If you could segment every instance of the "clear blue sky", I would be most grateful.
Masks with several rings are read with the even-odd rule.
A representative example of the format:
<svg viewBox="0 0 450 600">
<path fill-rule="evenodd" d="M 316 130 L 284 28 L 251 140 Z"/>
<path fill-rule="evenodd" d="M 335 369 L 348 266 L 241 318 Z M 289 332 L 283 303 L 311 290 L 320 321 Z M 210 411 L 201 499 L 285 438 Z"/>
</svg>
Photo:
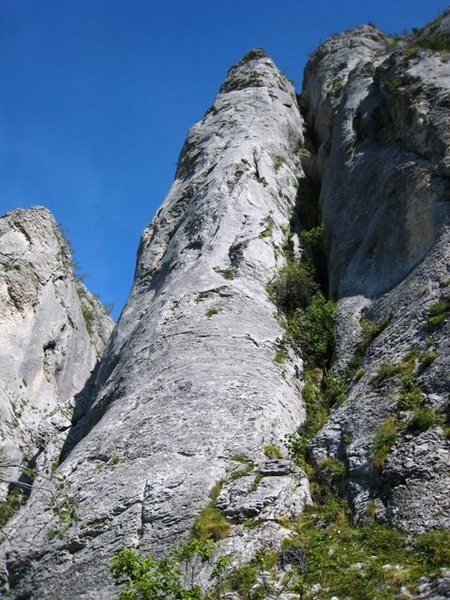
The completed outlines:
<svg viewBox="0 0 450 600">
<path fill-rule="evenodd" d="M 189 127 L 203 115 L 213 100 L 228 68 L 252 47 L 264 47 L 284 72 L 300 86 L 304 64 L 310 51 L 331 34 L 371 20 L 388 33 L 423 25 L 449 5 L 447 1 L 429 0 L 0 0 L 0 212 L 40 204 L 48 207 L 67 232 L 87 285 L 106 302 L 115 304 L 114 316 L 118 315 L 131 287 L 137 246 L 141 232 L 153 216 L 170 186 L 179 152 Z"/>
</svg>

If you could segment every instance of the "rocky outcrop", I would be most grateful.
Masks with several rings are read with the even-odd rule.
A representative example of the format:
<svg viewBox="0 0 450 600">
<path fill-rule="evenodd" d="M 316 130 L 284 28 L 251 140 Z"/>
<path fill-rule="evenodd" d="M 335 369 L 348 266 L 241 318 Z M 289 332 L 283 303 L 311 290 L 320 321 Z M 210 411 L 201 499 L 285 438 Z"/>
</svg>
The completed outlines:
<svg viewBox="0 0 450 600">
<path fill-rule="evenodd" d="M 449 442 L 444 431 L 450 387 L 449 376 L 448 313 L 450 185 L 448 168 L 450 131 L 448 112 L 450 100 L 450 71 L 447 52 L 435 49 L 428 36 L 437 31 L 448 34 L 449 14 L 413 36 L 394 42 L 369 25 L 332 38 L 315 52 L 305 71 L 305 100 L 309 102 L 308 121 L 318 147 L 314 169 L 321 182 L 320 205 L 328 233 L 330 289 L 339 300 L 340 312 L 335 368 L 343 374 L 356 350 L 359 354 L 359 371 L 348 389 L 348 402 L 334 410 L 330 420 L 314 441 L 311 450 L 316 466 L 329 457 L 344 461 L 348 472 L 346 492 L 351 498 L 357 520 L 365 521 L 368 506 L 376 503 L 378 516 L 403 529 L 421 532 L 433 527 L 448 527 L 450 489 Z M 394 440 L 383 462 L 374 458 L 374 448 L 382 430 L 391 425 Z M 362 323 L 384 323 L 385 329 L 361 352 Z"/>
<path fill-rule="evenodd" d="M 112 328 L 112 322 L 99 302 L 74 275 L 71 254 L 67 243 L 48 210 L 40 206 L 25 210 L 15 210 L 0 218 L 0 349 L 0 458 L 3 495 L 8 491 L 8 481 L 19 479 L 23 467 L 56 466 L 61 445 L 70 426 L 74 397 L 82 388 L 102 353 Z"/>
<path fill-rule="evenodd" d="M 62 536 L 50 532 L 62 533 L 51 502 L 43 494 L 33 493 L 24 512 L 12 523 L 18 532 L 8 552 L 8 576 L 18 598 L 25 595 L 42 599 L 59 597 L 110 598 L 113 592 L 108 566 L 114 552 L 127 545 L 159 555 L 188 535 L 214 484 L 230 475 L 243 460 L 257 467 L 265 461 L 264 445 L 281 445 L 286 434 L 292 432 L 305 416 L 300 397 L 301 360 L 292 356 L 282 364 L 275 362 L 276 342 L 283 332 L 266 288 L 284 263 L 283 247 L 288 235 L 301 167 L 294 149 L 303 143 L 302 124 L 293 87 L 262 51 L 253 50 L 231 69 L 215 102 L 202 121 L 191 129 L 180 157 L 174 184 L 156 217 L 143 234 L 139 250 L 134 286 L 103 360 L 80 399 L 81 406 L 63 452 L 66 457 L 53 478 L 64 478 L 63 490 L 52 492 L 58 502 L 70 501 L 74 517 Z M 295 514 L 308 500 L 307 484 L 292 505 L 282 497 L 300 486 L 287 470 L 284 476 L 259 477 L 249 491 L 249 502 L 274 502 L 278 496 Z M 266 510 L 273 529 L 281 529 Z"/>
<path fill-rule="evenodd" d="M 322 430 L 303 427 L 311 441 L 303 466 L 314 471 L 316 495 L 339 493 L 349 499 L 356 524 L 379 520 L 406 531 L 413 547 L 413 534 L 448 527 L 450 488 L 448 424 L 450 348 L 449 241 L 450 232 L 449 141 L 450 72 L 448 58 L 450 12 L 408 38 L 390 39 L 370 25 L 331 38 L 314 53 L 306 67 L 300 114 L 293 88 L 262 50 L 252 50 L 230 70 L 214 104 L 187 137 L 169 195 L 141 238 L 133 289 L 102 360 L 76 398 L 69 432 L 45 440 L 59 449 L 64 441 L 58 466 L 35 483 L 26 506 L 7 524 L 2 551 L 6 562 L 4 588 L 15 598 L 112 598 L 116 592 L 108 567 L 113 554 L 126 546 L 161 558 L 199 527 L 198 517 L 211 510 L 228 536 L 217 535 L 214 557 L 229 556 L 234 566 L 253 560 L 261 548 L 280 551 L 284 539 L 294 536 L 292 522 L 312 500 L 305 472 L 282 454 L 284 439 L 306 421 L 301 394 L 323 425 L 323 388 L 329 380 L 340 390 L 345 382 L 347 395 L 327 393 L 338 400 Z M 338 303 L 337 344 L 326 373 L 324 360 L 304 374 L 302 358 L 289 349 L 280 317 L 268 291 L 286 261 L 295 269 L 303 248 L 295 233 L 318 222 L 318 214 L 327 228 L 328 283 L 323 273 L 320 283 Z M 307 590 L 314 597 L 330 597 L 333 589 L 305 579 L 308 567 L 300 525 L 292 545 L 281 552 L 271 568 L 276 574 L 271 594 L 281 600 L 297 598 Z M 54 332 L 73 331 L 66 326 L 44 326 L 27 366 L 12 378 L 28 390 L 33 372 L 38 383 L 52 375 L 53 387 L 72 380 L 70 374 L 60 378 L 56 349 L 66 348 Z M 449 574 L 442 569 L 413 583 L 419 598 L 444 598 Z M 303 526 L 325 532 L 321 547 L 335 525 L 350 527 L 337 502 L 325 519 L 308 511 Z M 10 261 L 5 286 L 12 315 L 25 313 L 29 287 L 16 288 L 15 263 Z M 55 258 L 49 294 L 59 298 L 59 259 Z M 214 567 L 202 565 L 197 580 L 207 589 Z M 297 273 L 303 287 L 314 269 L 306 260 Z M 365 563 L 351 562 L 345 569 L 375 569 L 370 550 Z M 86 320 L 84 331 L 96 340 L 103 328 Z M 11 234 L 7 247 L 27 248 L 18 232 Z M 305 297 L 310 301 L 319 284 L 309 281 Z M 81 313 L 92 299 L 82 290 Z M 300 577 L 288 590 L 289 571 Z M 34 391 L 40 414 L 43 395 Z M 76 330 L 80 323 L 71 315 L 68 323 Z M 404 567 L 379 563 L 384 571 Z M 24 421 L 34 436 L 37 423 Z M 411 593 L 395 583 L 404 598 Z M 239 600 L 234 590 L 223 597 Z M 333 563 L 336 544 L 328 550 Z M 321 190 L 317 206 L 313 190 Z M 69 359 L 77 366 L 78 353 Z"/>
</svg>

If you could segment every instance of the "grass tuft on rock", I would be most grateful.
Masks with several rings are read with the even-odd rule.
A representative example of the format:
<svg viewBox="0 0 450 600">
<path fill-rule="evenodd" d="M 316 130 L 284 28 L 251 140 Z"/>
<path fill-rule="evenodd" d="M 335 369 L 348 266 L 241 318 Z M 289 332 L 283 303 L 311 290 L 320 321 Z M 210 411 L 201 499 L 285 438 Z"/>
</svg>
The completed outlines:
<svg viewBox="0 0 450 600">
<path fill-rule="evenodd" d="M 198 539 L 209 538 L 216 541 L 226 538 L 229 534 L 231 530 L 231 526 L 220 511 L 219 511 L 213 506 L 210 505 L 203 508 L 198 516 L 193 528 L 193 536 Z"/>
<path fill-rule="evenodd" d="M 371 453 L 371 463 L 377 468 L 383 467 L 388 457 L 391 450 L 398 438 L 399 427 L 396 418 L 391 416 L 385 419 L 380 427 L 374 435 Z"/>
</svg>

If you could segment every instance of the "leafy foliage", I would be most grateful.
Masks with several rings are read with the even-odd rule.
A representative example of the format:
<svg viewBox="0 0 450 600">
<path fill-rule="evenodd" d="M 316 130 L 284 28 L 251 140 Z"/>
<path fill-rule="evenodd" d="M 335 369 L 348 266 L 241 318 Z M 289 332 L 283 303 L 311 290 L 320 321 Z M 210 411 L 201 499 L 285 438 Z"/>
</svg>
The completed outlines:
<svg viewBox="0 0 450 600">
<path fill-rule="evenodd" d="M 408 424 L 408 429 L 412 430 L 425 431 L 439 424 L 441 420 L 439 413 L 435 410 L 431 408 L 417 408 L 414 412 L 413 416 L 411 420 Z"/>
<path fill-rule="evenodd" d="M 335 342 L 335 316 L 337 308 L 335 302 L 324 298 L 326 297 L 319 290 L 312 298 L 310 304 L 302 311 L 297 311 L 292 318 L 288 320 L 286 327 L 286 338 L 296 350 L 300 352 L 309 367 L 324 367 L 328 362 L 332 353 Z"/>
<path fill-rule="evenodd" d="M 191 540 L 167 557 L 157 560 L 150 556 L 141 557 L 136 549 L 130 548 L 125 548 L 115 555 L 111 563 L 111 570 L 116 583 L 120 588 L 119 600 L 206 600 L 199 587 L 193 584 L 194 576 L 191 572 L 191 584 L 190 588 L 185 588 L 182 581 L 182 572 L 180 564 L 184 561 L 193 568 L 198 558 L 202 563 L 208 559 L 212 551 L 213 544 L 207 540 Z"/>
<path fill-rule="evenodd" d="M 4 501 L 0 503 L 0 527 L 3 527 L 21 507 L 26 501 L 26 494 L 22 490 L 18 489 L 14 489 L 10 491 L 7 497 Z"/>
<path fill-rule="evenodd" d="M 280 272 L 279 275 L 269 288 L 269 292 L 274 302 L 277 306 L 288 318 L 292 315 L 299 309 L 303 309 L 308 306 L 314 293 L 318 290 L 318 286 L 313 277 L 309 263 L 289 262 Z"/>
</svg>

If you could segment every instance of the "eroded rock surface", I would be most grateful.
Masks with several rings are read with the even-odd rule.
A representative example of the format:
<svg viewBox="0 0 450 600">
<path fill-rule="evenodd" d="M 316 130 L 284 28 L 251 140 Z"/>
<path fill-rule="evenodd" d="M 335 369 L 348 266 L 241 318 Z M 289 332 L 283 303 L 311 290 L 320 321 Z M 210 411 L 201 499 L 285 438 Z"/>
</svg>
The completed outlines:
<svg viewBox="0 0 450 600">
<path fill-rule="evenodd" d="M 377 507 L 377 515 L 404 530 L 421 531 L 437 527 L 448 527 L 450 489 L 449 442 L 444 432 L 450 390 L 449 321 L 445 313 L 438 326 L 430 325 L 429 316 L 437 302 L 448 302 L 450 189 L 447 167 L 450 135 L 450 66 L 448 52 L 425 47 L 430 26 L 412 37 L 394 43 L 369 25 L 332 38 L 316 51 L 305 71 L 305 90 L 309 104 L 308 119 L 318 146 L 315 169 L 321 181 L 320 205 L 328 233 L 330 289 L 339 299 L 340 313 L 335 368 L 343 373 L 361 339 L 360 317 L 375 323 L 390 322 L 368 347 L 350 388 L 348 401 L 333 411 L 331 418 L 312 444 L 311 453 L 316 466 L 329 457 L 344 461 L 348 472 L 346 492 L 352 500 L 357 520 L 365 521 L 369 505 Z M 394 419 L 398 434 L 384 465 L 374 465 L 373 451 L 376 434 L 389 417 Z M 432 410 L 435 421 L 423 431 L 412 423 L 418 408 Z M 411 366 L 381 380 L 377 376 L 389 365 L 404 365 L 415 351 Z M 448 33 L 448 12 L 430 28 Z M 416 396 L 407 407 L 404 393 L 413 388 Z"/>
<path fill-rule="evenodd" d="M 23 467 L 36 467 L 38 462 L 57 463 L 60 448 L 71 423 L 74 396 L 80 391 L 102 353 L 112 328 L 112 322 L 99 302 L 74 275 L 71 255 L 67 243 L 48 210 L 40 207 L 15 210 L 0 218 L 0 456 L 2 483 L 2 495 L 6 494 L 9 480 L 17 480 Z"/>
<path fill-rule="evenodd" d="M 54 531 L 57 518 L 43 495 L 34 493 L 17 525 L 18 535 L 8 552 L 8 570 L 17 594 L 43 599 L 59 597 L 111 598 L 113 591 L 108 564 L 115 551 L 127 545 L 159 555 L 187 535 L 215 483 L 234 467 L 233 456 L 238 454 L 257 465 L 265 461 L 263 447 L 267 444 L 281 445 L 286 434 L 292 432 L 305 417 L 300 397 L 301 359 L 288 358 L 282 365 L 275 362 L 276 340 L 283 334 L 266 288 L 284 262 L 282 248 L 288 234 L 299 178 L 304 175 L 294 149 L 303 141 L 302 124 L 293 87 L 262 51 L 254 50 L 232 68 L 216 100 L 201 122 L 191 129 L 181 154 L 175 181 L 160 210 L 141 238 L 134 286 L 101 365 L 80 401 L 82 406 L 63 453 L 68 456 L 55 475 L 65 478 L 62 492 L 76 505 L 76 518 L 64 534 L 49 541 L 48 531 Z M 270 502 L 285 489 L 272 489 Z"/>
<path fill-rule="evenodd" d="M 274 360 L 283 329 L 266 289 L 284 264 L 290 226 L 301 227 L 311 199 L 305 191 L 320 187 L 320 209 L 327 231 L 330 295 L 338 300 L 337 342 L 332 368 L 339 375 L 353 365 L 347 401 L 333 408 L 330 419 L 310 444 L 309 458 L 320 478 L 333 461 L 341 461 L 339 490 L 349 498 L 357 523 L 378 518 L 411 533 L 449 526 L 450 451 L 446 421 L 450 388 L 449 200 L 450 77 L 448 52 L 427 47 L 430 33 L 448 34 L 450 12 L 411 37 L 393 41 L 370 25 L 331 38 L 314 53 L 307 67 L 301 104 L 309 128 L 306 142 L 293 88 L 262 50 L 253 50 L 231 69 L 213 106 L 188 134 L 169 195 L 141 238 L 133 289 L 103 360 L 77 398 L 71 429 L 62 448 L 63 461 L 48 482 L 34 490 L 25 508 L 14 519 L 2 550 L 6 558 L 5 585 L 13 598 L 112 598 L 116 592 L 107 566 L 115 552 L 128 545 L 159 557 L 188 537 L 202 508 L 211 503 L 229 520 L 230 535 L 217 543 L 213 556 L 230 555 L 235 566 L 253 558 L 259 549 L 280 550 L 283 539 L 293 534 L 287 526 L 311 501 L 306 474 L 287 459 L 267 460 L 264 449 L 277 446 L 304 421 L 301 357 L 288 353 L 284 362 Z M 282 587 L 289 560 L 303 568 L 303 548 L 283 552 L 277 565 L 279 599 L 296 598 Z M 424 578 L 416 597 L 441 599 L 448 592 L 448 573 L 444 570 L 438 578 Z M 377 436 L 387 423 L 393 431 L 384 456 L 374 457 Z M 6 288 L 11 306 L 29 293 L 17 287 L 12 272 Z M 208 564 L 198 578 L 206 588 L 213 568 Z M 54 336 L 43 342 L 44 353 L 53 349 Z M 308 591 L 319 594 L 322 585 L 316 581 Z M 363 338 L 378 323 L 377 335 Z M 295 256 L 302 246 L 292 238 Z M 235 591 L 225 597 L 239 600 Z"/>
</svg>

